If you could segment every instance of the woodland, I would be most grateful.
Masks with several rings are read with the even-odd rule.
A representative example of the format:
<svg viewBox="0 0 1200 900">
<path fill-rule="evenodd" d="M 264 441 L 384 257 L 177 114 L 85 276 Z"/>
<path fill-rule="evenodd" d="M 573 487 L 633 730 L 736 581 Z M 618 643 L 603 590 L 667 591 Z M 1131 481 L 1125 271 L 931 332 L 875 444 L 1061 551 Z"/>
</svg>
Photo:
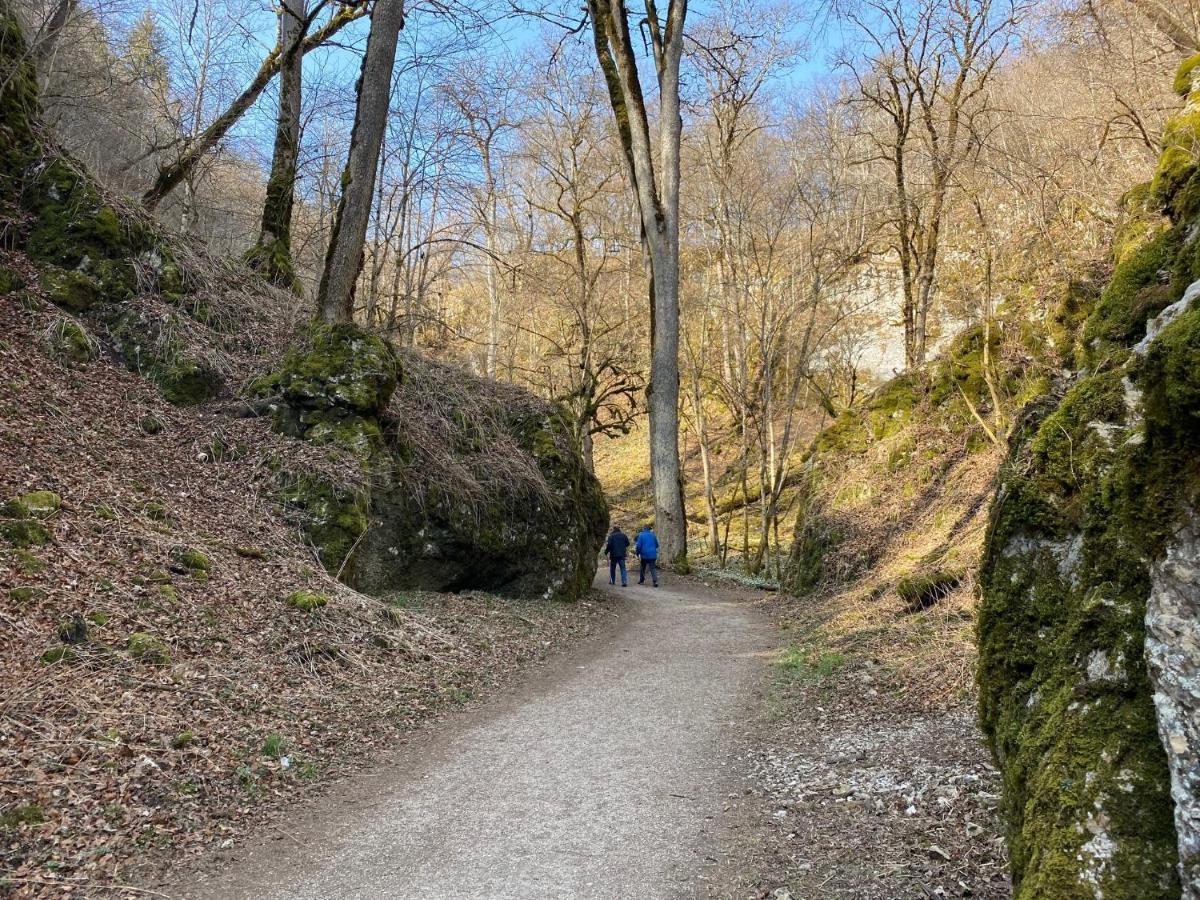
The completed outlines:
<svg viewBox="0 0 1200 900">
<path fill-rule="evenodd" d="M 868 668 L 887 671 L 887 714 L 925 716 L 991 757 L 996 841 L 959 880 L 965 896 L 1200 898 L 1200 470 L 1200 64 L 1200 5 L 1193 0 L 742 0 L 556 3 L 536 0 L 0 0 L 0 430 L 6 684 L 0 710 L 0 886 L 27 895 L 138 880 L 137 859 L 201 851 L 238 834 L 211 823 L 213 809 L 287 799 L 292 759 L 342 753 L 337 735 L 388 742 L 442 705 L 494 683 L 601 615 L 586 604 L 608 528 L 655 526 L 665 577 L 752 589 L 785 637 L 774 688 L 797 729 L 829 678 L 843 697 Z M 188 697 L 158 703 L 145 680 L 191 684 L 193 664 L 233 684 L 275 684 L 275 704 L 209 699 L 207 747 L 276 743 L 270 752 L 188 750 L 202 729 Z M 153 812 L 150 836 L 111 808 L 159 791 L 154 772 L 174 766 L 190 787 L 181 812 Z M 803 897 L 841 875 L 783 857 L 755 865 Z M 46 826 L 72 767 L 99 766 L 114 745 L 132 748 Z M 286 755 L 281 743 L 296 719 L 332 722 L 329 733 Z M 391 697 L 386 727 L 368 739 L 356 714 L 381 689 Z M 914 888 L 833 882 L 839 896 L 931 896 Z M 80 699 L 122 688 L 99 722 Z M 454 595 L 498 612 L 459 611 Z"/>
</svg>

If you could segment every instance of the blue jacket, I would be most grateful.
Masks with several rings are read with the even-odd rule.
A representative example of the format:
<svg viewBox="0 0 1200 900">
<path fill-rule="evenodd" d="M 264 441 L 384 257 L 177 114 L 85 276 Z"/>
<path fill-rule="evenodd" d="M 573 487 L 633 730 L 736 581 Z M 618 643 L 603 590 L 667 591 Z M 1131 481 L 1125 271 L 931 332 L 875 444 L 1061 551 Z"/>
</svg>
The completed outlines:
<svg viewBox="0 0 1200 900">
<path fill-rule="evenodd" d="M 647 559 L 656 559 L 658 551 L 658 540 L 653 531 L 646 529 L 638 534 L 635 544 L 635 551 L 640 558 Z"/>
</svg>

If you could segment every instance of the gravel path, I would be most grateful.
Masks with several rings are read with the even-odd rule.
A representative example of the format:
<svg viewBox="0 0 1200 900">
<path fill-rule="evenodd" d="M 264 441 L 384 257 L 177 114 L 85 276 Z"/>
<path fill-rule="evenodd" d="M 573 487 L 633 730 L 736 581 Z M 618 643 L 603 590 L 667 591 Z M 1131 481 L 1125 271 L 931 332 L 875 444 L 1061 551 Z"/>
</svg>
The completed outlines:
<svg viewBox="0 0 1200 900">
<path fill-rule="evenodd" d="M 395 762 L 317 804 L 284 834 L 250 847 L 222 869 L 168 894 L 191 898 L 323 898 L 639 898 L 692 897 L 696 876 L 719 843 L 738 785 L 732 762 L 734 741 L 755 709 L 754 697 L 768 670 L 762 652 L 773 644 L 774 630 L 749 608 L 693 584 L 671 586 L 669 575 L 662 588 L 615 588 L 628 608 L 615 632 L 586 651 L 563 658 L 516 695 L 473 710 L 401 752 Z"/>
</svg>

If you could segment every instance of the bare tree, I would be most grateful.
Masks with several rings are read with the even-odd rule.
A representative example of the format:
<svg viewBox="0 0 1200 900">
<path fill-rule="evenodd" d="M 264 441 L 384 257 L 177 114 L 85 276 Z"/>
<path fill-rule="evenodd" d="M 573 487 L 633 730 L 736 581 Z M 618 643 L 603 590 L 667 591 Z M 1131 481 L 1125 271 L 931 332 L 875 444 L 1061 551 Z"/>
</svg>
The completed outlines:
<svg viewBox="0 0 1200 900">
<path fill-rule="evenodd" d="M 272 283 L 294 289 L 298 286 L 292 261 L 291 240 L 291 221 L 294 202 L 301 129 L 303 42 L 305 31 L 309 21 L 306 0 L 281 0 L 279 11 L 279 46 L 282 52 L 278 96 L 278 111 L 271 169 L 267 184 L 259 239 L 246 255 L 248 265 L 258 270 Z"/>
<path fill-rule="evenodd" d="M 254 104 L 283 65 L 282 50 L 278 45 L 263 61 L 254 77 L 226 108 L 188 142 L 183 153 L 160 170 L 154 184 L 143 193 L 142 202 L 151 211 L 183 181 L 220 142 L 230 130 Z M 367 4 L 344 6 L 322 26 L 304 39 L 300 49 L 301 56 L 328 42 L 348 24 L 366 15 Z"/>
<path fill-rule="evenodd" d="M 886 164 L 892 178 L 892 247 L 900 263 L 906 365 L 912 367 L 923 364 L 927 351 L 928 318 L 934 300 L 937 270 L 942 247 L 942 231 L 958 171 L 980 147 L 979 125 L 988 109 L 986 89 L 1012 39 L 1018 9 L 1007 0 L 923 0 L 870 0 L 849 16 L 870 47 L 865 65 L 857 58 L 845 58 L 843 64 L 853 78 L 860 100 L 879 114 L 878 124 L 868 119 L 866 133 L 874 145 L 873 160 Z"/>
<path fill-rule="evenodd" d="M 371 26 L 359 82 L 355 120 L 346 164 L 341 182 L 342 187 L 317 298 L 319 316 L 327 322 L 347 322 L 353 319 L 355 287 L 360 273 L 380 150 L 386 126 L 398 36 L 405 22 L 403 0 L 377 0 L 371 15 Z"/>
<path fill-rule="evenodd" d="M 679 77 L 688 0 L 669 0 L 665 20 L 661 19 L 654 0 L 645 0 L 645 26 L 649 36 L 658 88 L 658 171 L 647 109 L 625 0 L 587 0 L 595 49 L 605 80 L 641 221 L 642 237 L 649 261 L 651 298 L 651 369 L 648 396 L 651 468 L 656 522 L 665 557 L 672 562 L 687 560 L 687 538 L 679 447 L 679 222 L 681 119 Z"/>
</svg>

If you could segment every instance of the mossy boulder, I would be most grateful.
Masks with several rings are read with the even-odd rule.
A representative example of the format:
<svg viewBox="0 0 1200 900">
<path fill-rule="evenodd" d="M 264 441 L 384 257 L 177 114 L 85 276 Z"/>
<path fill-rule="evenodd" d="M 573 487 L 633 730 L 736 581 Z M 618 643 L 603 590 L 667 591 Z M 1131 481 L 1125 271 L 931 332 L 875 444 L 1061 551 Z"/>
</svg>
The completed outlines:
<svg viewBox="0 0 1200 900">
<path fill-rule="evenodd" d="M 411 481 L 421 478 L 420 461 L 409 461 L 401 454 L 394 456 L 393 488 L 376 492 L 370 511 L 374 524 L 363 537 L 355 563 L 354 584 L 375 594 L 414 589 L 453 591 L 477 589 L 505 595 L 567 600 L 579 598 L 589 587 L 594 576 L 597 554 L 607 532 L 608 510 L 598 481 L 586 470 L 564 410 L 526 395 L 514 396 L 503 409 L 494 409 L 511 452 L 516 450 L 530 470 L 526 478 L 497 479 L 482 497 L 467 498 L 436 486 L 417 495 Z M 460 415 L 461 463 L 487 457 L 490 448 L 470 427 L 466 416 Z M 445 414 L 455 422 L 455 410 L 450 406 Z"/>
<path fill-rule="evenodd" d="M 57 493 L 47 490 L 40 490 L 26 493 L 20 498 L 19 503 L 28 513 L 30 517 L 41 519 L 47 518 L 57 512 L 61 507 L 61 498 Z"/>
<path fill-rule="evenodd" d="M 299 590 L 289 594 L 285 601 L 288 606 L 304 612 L 313 612 L 327 605 L 329 601 L 328 595 L 307 590 Z"/>
<path fill-rule="evenodd" d="M 383 447 L 381 418 L 401 377 L 401 367 L 394 351 L 384 339 L 350 323 L 336 324 L 316 323 L 310 326 L 286 357 L 278 371 L 255 379 L 246 390 L 255 399 L 275 398 L 270 408 L 278 431 L 317 443 L 338 445 L 366 461 Z"/>
<path fill-rule="evenodd" d="M 129 636 L 126 646 L 126 651 L 131 658 L 137 661 L 153 665 L 164 665 L 170 663 L 170 653 L 165 643 L 157 636 L 144 632 L 135 632 Z"/>
<path fill-rule="evenodd" d="M 200 551 L 189 547 L 179 547 L 171 549 L 170 556 L 174 568 L 183 573 L 208 575 L 211 569 L 211 561 L 209 557 Z"/>
<path fill-rule="evenodd" d="M 334 324 L 317 323 L 310 326 L 299 344 L 286 356 L 278 375 L 278 387 L 285 401 L 295 409 L 328 412 L 336 410 L 363 417 L 376 417 L 385 409 L 400 378 L 400 365 L 394 351 L 384 339 L 350 323 Z"/>
<path fill-rule="evenodd" d="M 98 355 L 98 344 L 78 321 L 64 317 L 53 324 L 46 334 L 46 341 L 52 353 L 63 362 L 78 366 L 93 361 Z"/>
</svg>

